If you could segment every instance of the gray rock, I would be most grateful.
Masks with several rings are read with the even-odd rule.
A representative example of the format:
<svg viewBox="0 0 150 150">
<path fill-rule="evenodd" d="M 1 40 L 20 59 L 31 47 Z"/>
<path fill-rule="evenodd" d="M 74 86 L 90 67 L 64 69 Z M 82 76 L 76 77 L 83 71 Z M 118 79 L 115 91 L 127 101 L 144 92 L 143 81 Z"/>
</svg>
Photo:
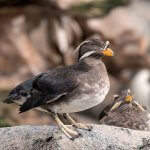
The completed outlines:
<svg viewBox="0 0 150 150">
<path fill-rule="evenodd" d="M 78 130 L 82 135 L 82 137 L 77 138 L 73 141 L 69 139 L 59 130 L 57 126 L 31 126 L 27 125 L 25 126 L 19 126 L 3 128 L 0 129 L 0 150 L 55 150 L 108 150 L 131 150 L 135 149 L 146 150 L 150 149 L 150 132 L 141 131 L 137 131 L 123 128 L 104 125 L 93 125 L 93 130 L 90 132 L 82 130 Z"/>
</svg>

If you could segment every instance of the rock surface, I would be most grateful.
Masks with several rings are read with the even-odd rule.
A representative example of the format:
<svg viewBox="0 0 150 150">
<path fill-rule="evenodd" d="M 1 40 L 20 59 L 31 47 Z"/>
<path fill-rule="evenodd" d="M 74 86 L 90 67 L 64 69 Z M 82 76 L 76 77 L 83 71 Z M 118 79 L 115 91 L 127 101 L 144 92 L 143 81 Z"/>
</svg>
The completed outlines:
<svg viewBox="0 0 150 150">
<path fill-rule="evenodd" d="M 55 126 L 31 126 L 27 125 L 25 126 L 21 126 L 2 128 L 0 130 L 0 150 L 55 150 L 108 150 L 127 150 L 131 149 L 146 150 L 150 149 L 150 132 L 141 131 L 137 131 L 123 128 L 116 127 L 104 125 L 93 125 L 93 131 L 89 132 L 88 131 L 80 130 L 79 131 L 82 135 L 83 136 L 78 138 L 73 141 L 69 139 Z"/>
</svg>

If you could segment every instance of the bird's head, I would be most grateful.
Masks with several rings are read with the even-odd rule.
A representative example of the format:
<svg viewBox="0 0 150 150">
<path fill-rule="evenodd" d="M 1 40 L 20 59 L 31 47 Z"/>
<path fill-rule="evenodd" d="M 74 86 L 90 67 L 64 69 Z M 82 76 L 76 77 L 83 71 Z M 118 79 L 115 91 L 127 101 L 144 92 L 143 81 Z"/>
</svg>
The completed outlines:
<svg viewBox="0 0 150 150">
<path fill-rule="evenodd" d="M 79 53 L 78 58 L 79 61 L 85 58 L 90 57 L 101 58 L 103 56 L 114 56 L 114 52 L 109 48 L 109 43 L 108 41 L 106 42 L 105 43 L 100 41 L 100 39 L 92 38 L 88 38 L 88 39 L 84 41 L 77 47 L 76 51 L 80 52 Z"/>
</svg>

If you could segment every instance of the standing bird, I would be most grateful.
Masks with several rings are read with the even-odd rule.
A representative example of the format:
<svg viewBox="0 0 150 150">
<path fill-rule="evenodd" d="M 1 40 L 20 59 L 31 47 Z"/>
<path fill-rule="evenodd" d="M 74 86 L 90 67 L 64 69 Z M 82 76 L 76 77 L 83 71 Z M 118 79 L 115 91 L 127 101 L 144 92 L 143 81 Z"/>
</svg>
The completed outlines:
<svg viewBox="0 0 150 150">
<path fill-rule="evenodd" d="M 87 130 L 92 129 L 88 126 L 84 125 L 80 123 L 76 123 L 68 114 L 71 113 L 82 111 L 93 107 L 97 105 L 103 101 L 109 90 L 110 86 L 109 80 L 105 66 L 101 59 L 104 55 L 107 56 L 112 56 L 114 55 L 113 51 L 109 48 L 109 42 L 103 43 L 98 39 L 90 38 L 80 44 L 76 50 L 78 53 L 78 61 L 73 65 L 58 68 L 47 71 L 36 76 L 20 84 L 12 90 L 9 94 L 7 99 L 3 100 L 4 103 L 13 103 L 15 102 L 20 104 L 20 109 L 19 107 L 20 114 L 33 108 L 49 113 L 53 117 L 57 123 L 60 129 L 71 139 L 80 136 L 78 132 L 71 129 L 64 125 L 59 118 L 59 114 L 63 114 L 69 123 L 73 124 L 75 127 L 80 128 Z"/>
</svg>

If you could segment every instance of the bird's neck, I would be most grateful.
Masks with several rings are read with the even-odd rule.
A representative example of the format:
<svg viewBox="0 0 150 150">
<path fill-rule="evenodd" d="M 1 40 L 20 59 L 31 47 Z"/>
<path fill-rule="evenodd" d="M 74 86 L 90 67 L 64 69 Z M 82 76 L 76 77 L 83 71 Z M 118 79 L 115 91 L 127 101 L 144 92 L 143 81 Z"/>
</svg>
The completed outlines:
<svg viewBox="0 0 150 150">
<path fill-rule="evenodd" d="M 94 69 L 95 70 L 106 70 L 104 63 L 100 60 L 102 59 L 96 59 L 88 57 L 89 58 L 86 58 L 78 62 L 77 65 L 79 68 L 81 70 L 85 72 L 89 72 L 89 71 Z"/>
<path fill-rule="evenodd" d="M 101 60 L 101 58 L 97 59 L 96 59 L 92 57 L 89 57 L 84 59 L 83 58 L 82 63 L 90 67 L 91 68 L 95 67 L 93 68 L 98 67 L 99 67 L 100 64 L 104 64 L 103 63 Z"/>
</svg>

